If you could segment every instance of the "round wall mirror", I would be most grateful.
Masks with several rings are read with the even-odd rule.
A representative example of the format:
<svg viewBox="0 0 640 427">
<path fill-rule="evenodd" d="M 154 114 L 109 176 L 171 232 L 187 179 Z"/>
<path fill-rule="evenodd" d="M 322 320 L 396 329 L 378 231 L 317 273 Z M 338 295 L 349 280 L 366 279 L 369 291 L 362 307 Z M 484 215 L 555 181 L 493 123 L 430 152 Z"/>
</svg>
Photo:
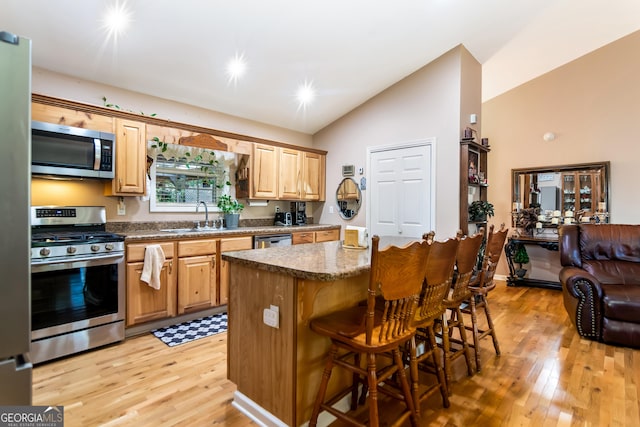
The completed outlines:
<svg viewBox="0 0 640 427">
<path fill-rule="evenodd" d="M 344 178 L 339 185 L 336 194 L 337 202 L 340 214 L 343 218 L 349 220 L 356 216 L 361 206 L 361 192 L 357 183 L 351 178 Z"/>
</svg>

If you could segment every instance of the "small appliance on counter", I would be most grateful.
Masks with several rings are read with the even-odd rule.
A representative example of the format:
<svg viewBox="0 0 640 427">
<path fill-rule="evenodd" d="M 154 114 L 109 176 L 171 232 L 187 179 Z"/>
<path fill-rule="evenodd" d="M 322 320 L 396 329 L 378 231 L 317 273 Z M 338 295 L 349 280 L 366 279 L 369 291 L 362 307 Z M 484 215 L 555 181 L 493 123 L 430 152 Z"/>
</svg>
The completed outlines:
<svg viewBox="0 0 640 427">
<path fill-rule="evenodd" d="M 306 225 L 307 221 L 306 210 L 306 202 L 291 202 L 291 212 L 293 223 L 293 225 Z"/>
<path fill-rule="evenodd" d="M 276 212 L 275 215 L 274 221 L 274 225 L 279 226 L 291 226 L 292 224 L 292 214 L 289 212 Z"/>
</svg>

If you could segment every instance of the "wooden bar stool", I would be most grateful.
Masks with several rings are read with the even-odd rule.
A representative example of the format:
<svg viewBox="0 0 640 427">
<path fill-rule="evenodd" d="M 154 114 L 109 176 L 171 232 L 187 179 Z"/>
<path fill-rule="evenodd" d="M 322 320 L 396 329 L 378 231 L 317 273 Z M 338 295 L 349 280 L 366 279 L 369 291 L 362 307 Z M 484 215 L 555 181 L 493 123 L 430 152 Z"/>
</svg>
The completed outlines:
<svg viewBox="0 0 640 427">
<path fill-rule="evenodd" d="M 473 375 L 474 370 L 463 317 L 461 310 L 461 306 L 463 302 L 470 299 L 472 295 L 469 286 L 476 264 L 480 247 L 484 238 L 484 229 L 482 232 L 470 237 L 462 238 L 462 232 L 457 233 L 459 244 L 456 256 L 456 275 L 453 284 L 443 302 L 445 310 L 441 318 L 435 320 L 436 324 L 441 326 L 440 332 L 436 332 L 436 337 L 441 339 L 439 343 L 443 350 L 444 368 L 449 394 L 451 394 L 452 370 L 452 362 L 459 357 L 464 356 L 469 376 Z M 454 336 L 454 330 L 458 330 L 458 337 Z"/>
<path fill-rule="evenodd" d="M 501 229 L 493 233 L 494 227 L 492 223 L 487 234 L 485 250 L 481 269 L 471 281 L 469 286 L 472 296 L 469 300 L 468 306 L 461 311 L 470 314 L 471 317 L 472 327 L 466 326 L 467 330 L 473 331 L 473 344 L 468 344 L 474 349 L 476 366 L 477 371 L 481 371 L 479 340 L 491 335 L 496 355 L 500 355 L 500 350 L 498 341 L 490 311 L 487 299 L 489 292 L 495 288 L 494 275 L 500 258 L 502 253 L 508 230 L 501 224 Z M 479 325 L 478 314 L 479 308 L 484 313 L 486 322 L 486 329 L 481 329 Z"/>
<path fill-rule="evenodd" d="M 458 239 L 449 239 L 443 242 L 432 241 L 433 234 L 423 236 L 430 242 L 425 274 L 425 280 L 421 294 L 415 318 L 416 331 L 415 338 L 410 341 L 409 348 L 409 361 L 412 377 L 412 392 L 416 406 L 416 410 L 420 412 L 420 403 L 434 393 L 440 391 L 445 409 L 450 405 L 446 380 L 443 370 L 442 361 L 436 341 L 434 329 L 435 320 L 441 317 L 444 310 L 443 301 L 451 286 L 457 250 L 459 243 Z M 429 385 L 419 382 L 419 370 L 436 375 L 437 382 Z"/>
<path fill-rule="evenodd" d="M 356 410 L 359 383 L 365 382 L 368 388 L 369 426 L 379 426 L 378 393 L 382 392 L 404 402 L 407 408 L 397 422 L 404 421 L 408 415 L 413 425 L 417 427 L 419 414 L 415 408 L 400 348 L 413 338 L 415 331 L 413 319 L 424 278 L 428 246 L 427 241 L 415 242 L 401 248 L 392 246 L 379 251 L 379 236 L 374 236 L 372 240 L 371 267 L 367 303 L 314 319 L 309 323 L 312 330 L 331 339 L 331 345 L 310 420 L 308 426 L 316 426 L 318 416 L 321 410 L 327 411 L 341 420 L 354 425 L 365 425 L 349 414 L 335 409 L 332 405 L 351 393 L 351 409 Z M 325 401 L 327 388 L 334 367 L 344 368 L 352 373 L 352 385 Z M 390 387 L 388 379 L 396 375 L 400 389 Z M 376 295 L 380 297 L 382 304 L 380 309 L 376 309 Z M 361 367 L 361 358 L 365 358 L 366 368 Z"/>
</svg>

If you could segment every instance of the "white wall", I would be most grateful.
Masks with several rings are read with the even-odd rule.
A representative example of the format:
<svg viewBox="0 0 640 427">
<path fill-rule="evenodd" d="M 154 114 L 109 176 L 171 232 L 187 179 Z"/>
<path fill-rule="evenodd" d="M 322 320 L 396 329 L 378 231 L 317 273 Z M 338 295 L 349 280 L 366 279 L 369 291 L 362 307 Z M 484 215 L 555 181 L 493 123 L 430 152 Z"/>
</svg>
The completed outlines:
<svg viewBox="0 0 640 427">
<path fill-rule="evenodd" d="M 480 74 L 480 67 L 463 46 L 458 46 L 434 61 L 374 97 L 362 105 L 314 135 L 314 147 L 328 151 L 327 160 L 327 203 L 318 207 L 321 223 L 366 226 L 367 190 L 363 191 L 363 205 L 357 216 L 351 221 L 342 220 L 334 207 L 334 214 L 329 214 L 329 205 L 335 205 L 335 190 L 342 179 L 341 170 L 342 165 L 353 164 L 356 168 L 365 167 L 367 147 L 385 146 L 434 137 L 436 141 L 436 211 L 435 220 L 437 236 L 444 238 L 454 235 L 459 226 L 459 143 L 462 129 L 468 124 L 461 122 L 461 101 L 462 66 L 467 63 L 475 62 L 475 72 Z M 475 91 L 470 88 L 466 91 L 477 93 L 471 104 L 465 99 L 465 107 L 480 112 L 480 75 L 471 81 L 478 81 Z"/>
</svg>

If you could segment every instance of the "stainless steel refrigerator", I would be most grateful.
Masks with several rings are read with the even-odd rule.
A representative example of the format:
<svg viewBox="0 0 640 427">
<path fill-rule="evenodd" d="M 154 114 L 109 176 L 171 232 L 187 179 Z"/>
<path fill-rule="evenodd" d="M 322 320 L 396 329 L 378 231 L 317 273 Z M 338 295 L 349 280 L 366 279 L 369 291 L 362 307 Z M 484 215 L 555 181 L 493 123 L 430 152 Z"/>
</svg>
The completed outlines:
<svg viewBox="0 0 640 427">
<path fill-rule="evenodd" d="M 0 245 L 0 405 L 32 405 L 32 365 L 29 359 L 31 327 L 31 316 L 30 225 L 31 133 L 31 40 L 0 30 L 0 237 L 2 241 Z"/>
</svg>

